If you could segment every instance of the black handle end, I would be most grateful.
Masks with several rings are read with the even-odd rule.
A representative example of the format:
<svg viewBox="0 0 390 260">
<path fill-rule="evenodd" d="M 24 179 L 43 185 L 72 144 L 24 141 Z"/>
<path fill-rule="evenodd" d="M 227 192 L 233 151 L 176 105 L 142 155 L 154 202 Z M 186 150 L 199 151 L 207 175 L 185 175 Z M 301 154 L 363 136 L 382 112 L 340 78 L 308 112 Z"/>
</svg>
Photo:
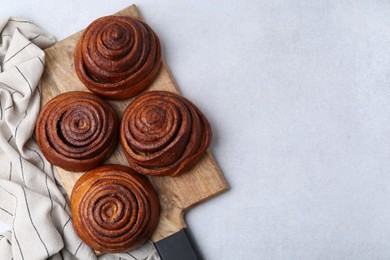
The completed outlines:
<svg viewBox="0 0 390 260">
<path fill-rule="evenodd" d="M 162 260 L 200 260 L 201 258 L 199 257 L 197 252 L 192 244 L 187 230 L 184 229 L 167 237 L 155 243 L 158 252 Z"/>
</svg>

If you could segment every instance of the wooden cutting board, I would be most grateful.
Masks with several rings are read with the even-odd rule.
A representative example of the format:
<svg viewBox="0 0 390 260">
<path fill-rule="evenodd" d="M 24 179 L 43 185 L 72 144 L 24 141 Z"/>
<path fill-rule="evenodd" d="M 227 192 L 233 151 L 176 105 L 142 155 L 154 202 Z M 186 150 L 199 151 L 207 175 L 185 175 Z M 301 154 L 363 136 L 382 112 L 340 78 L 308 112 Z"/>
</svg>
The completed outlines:
<svg viewBox="0 0 390 260">
<path fill-rule="evenodd" d="M 210 151 L 208 152 L 198 164 L 188 172 L 178 177 L 152 177 L 151 179 L 159 195 L 161 207 L 161 214 L 160 221 L 156 230 L 152 237 L 152 241 L 156 242 L 183 229 L 186 225 L 183 219 L 183 214 L 189 209 L 195 205 L 213 197 L 227 190 L 228 186 Z M 45 50 L 46 56 L 46 67 L 40 83 L 42 94 L 42 106 L 58 94 L 70 91 L 89 91 L 79 80 L 74 69 L 73 56 L 74 48 L 82 32 L 79 32 Z M 164 90 L 178 93 L 178 89 L 166 64 L 164 62 L 157 78 L 147 91 L 156 90 Z M 76 173 L 68 172 L 58 167 L 55 167 L 63 182 L 65 189 L 69 196 L 75 183 L 83 173 Z M 129 166 L 119 144 L 116 149 L 106 163 L 111 163 L 125 165 Z M 120 118 L 123 112 L 131 100 L 124 101 L 108 101 L 115 110 Z M 115 15 L 123 15 L 132 17 L 142 19 L 135 5 L 133 5 L 120 11 Z"/>
</svg>

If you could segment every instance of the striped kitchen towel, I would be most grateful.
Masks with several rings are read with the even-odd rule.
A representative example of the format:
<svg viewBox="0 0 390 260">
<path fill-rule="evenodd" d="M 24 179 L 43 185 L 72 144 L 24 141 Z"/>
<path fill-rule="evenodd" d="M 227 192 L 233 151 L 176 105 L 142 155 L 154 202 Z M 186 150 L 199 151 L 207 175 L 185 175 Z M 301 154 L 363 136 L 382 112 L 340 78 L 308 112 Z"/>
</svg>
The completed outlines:
<svg viewBox="0 0 390 260">
<path fill-rule="evenodd" d="M 58 179 L 51 165 L 44 157 L 32 137 L 36 120 L 39 112 L 41 93 L 38 83 L 44 69 L 45 59 L 42 49 L 52 45 L 55 41 L 52 36 L 26 19 L 11 17 L 0 21 L 0 62 L 1 66 L 0 79 L 0 221 L 9 227 L 9 231 L 0 234 L 0 256 L 1 260 L 12 259 L 24 259 L 28 260 L 43 259 L 97 259 L 92 250 L 78 238 L 71 223 L 69 206 Z M 159 258 L 152 243 L 148 242 L 141 248 L 131 252 L 119 254 L 103 255 L 98 259 L 143 259 L 154 260 Z"/>
</svg>

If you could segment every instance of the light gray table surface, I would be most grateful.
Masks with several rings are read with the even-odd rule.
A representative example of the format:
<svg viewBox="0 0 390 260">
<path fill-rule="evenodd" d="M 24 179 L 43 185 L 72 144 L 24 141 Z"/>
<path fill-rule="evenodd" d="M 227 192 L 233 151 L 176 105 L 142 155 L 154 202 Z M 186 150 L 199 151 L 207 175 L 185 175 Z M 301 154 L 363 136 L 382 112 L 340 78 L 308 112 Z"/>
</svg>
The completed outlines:
<svg viewBox="0 0 390 260">
<path fill-rule="evenodd" d="M 212 149 L 231 187 L 230 191 L 191 210 L 185 218 L 200 249 L 206 260 L 277 259 L 390 259 L 390 1 L 340 1 L 336 0 L 268 1 L 135 1 L 146 20 L 158 34 L 162 43 L 164 56 L 183 94 L 199 106 L 212 123 L 214 134 Z M 94 0 L 74 1 L 47 0 L 43 1 L 21 0 L 17 1 L 1 0 L 0 16 L 19 16 L 29 18 L 61 40 L 85 27 L 96 18 L 113 13 L 133 3 L 125 0 L 111 1 Z M 0 224 L 0 230 L 7 228 Z"/>
</svg>

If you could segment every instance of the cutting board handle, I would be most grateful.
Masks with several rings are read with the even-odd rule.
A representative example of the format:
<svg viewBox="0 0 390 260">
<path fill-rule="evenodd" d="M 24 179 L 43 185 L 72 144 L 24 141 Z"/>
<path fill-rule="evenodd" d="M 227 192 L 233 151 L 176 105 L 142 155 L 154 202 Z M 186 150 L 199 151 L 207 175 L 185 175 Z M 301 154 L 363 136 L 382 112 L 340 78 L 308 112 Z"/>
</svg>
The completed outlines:
<svg viewBox="0 0 390 260">
<path fill-rule="evenodd" d="M 159 197 L 161 209 L 161 213 L 159 223 L 155 233 L 153 234 L 152 239 L 153 242 L 157 242 L 164 238 L 165 238 L 186 228 L 186 224 L 184 220 L 184 209 L 180 207 L 175 198 L 171 198 L 165 194 L 159 194 Z"/>
</svg>

